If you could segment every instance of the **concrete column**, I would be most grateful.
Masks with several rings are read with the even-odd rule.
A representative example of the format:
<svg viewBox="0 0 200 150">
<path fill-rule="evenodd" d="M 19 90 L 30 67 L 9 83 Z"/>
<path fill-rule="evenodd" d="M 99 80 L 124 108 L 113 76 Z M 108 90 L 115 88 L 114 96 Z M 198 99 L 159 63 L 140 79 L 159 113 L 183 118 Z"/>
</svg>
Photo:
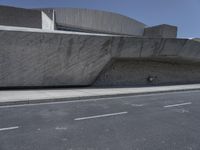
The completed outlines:
<svg viewBox="0 0 200 150">
<path fill-rule="evenodd" d="M 41 11 L 42 21 L 42 29 L 47 30 L 54 30 L 55 28 L 54 14 L 54 10 L 52 10 L 52 11 L 47 13 L 43 11 Z"/>
</svg>

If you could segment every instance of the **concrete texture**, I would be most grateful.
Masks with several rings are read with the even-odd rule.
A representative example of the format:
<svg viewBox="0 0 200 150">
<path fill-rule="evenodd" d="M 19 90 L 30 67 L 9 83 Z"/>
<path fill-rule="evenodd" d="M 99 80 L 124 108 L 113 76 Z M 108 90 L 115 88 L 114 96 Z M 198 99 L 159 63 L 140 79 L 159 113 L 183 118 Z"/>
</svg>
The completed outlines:
<svg viewBox="0 0 200 150">
<path fill-rule="evenodd" d="M 8 30 L 0 29 L 0 74 L 0 87 L 17 87 L 32 86 L 30 87 L 39 86 L 88 86 L 93 84 L 104 67 L 111 62 L 111 59 L 145 59 L 151 59 L 149 60 L 157 59 L 168 63 L 170 60 L 181 63 L 181 62 L 196 63 L 200 61 L 200 55 L 199 50 L 200 46 L 200 42 L 194 40 L 180 39 L 146 38 L 132 37 L 126 37 L 112 36 L 93 34 L 76 34 L 64 32 L 46 32 L 38 30 L 31 32 L 21 29 L 18 31 L 12 28 Z M 197 65 L 196 67 L 192 69 L 194 75 L 198 75 L 199 70 Z M 170 70 L 170 65 L 165 68 Z M 167 73 L 167 71 L 163 71 L 163 73 Z M 178 68 L 178 66 L 174 68 L 173 69 Z"/>
<path fill-rule="evenodd" d="M 126 58 L 133 59 L 137 58 L 144 59 L 155 59 L 168 62 L 173 61 L 180 62 L 186 62 L 191 63 L 196 62 L 196 63 L 200 61 L 200 55 L 199 51 L 200 47 L 200 42 L 199 42 L 195 40 L 184 39 L 166 38 L 148 38 L 142 37 L 144 38 L 132 37 L 113 37 L 112 50 L 112 58 L 121 58 L 128 59 Z"/>
<path fill-rule="evenodd" d="M 176 38 L 177 36 L 177 30 L 178 30 L 176 26 L 168 25 L 165 24 L 156 26 L 150 27 L 148 27 L 144 29 L 144 36 L 149 37 L 164 38 Z"/>
<path fill-rule="evenodd" d="M 15 26 L 25 27 L 36 28 L 42 28 L 42 23 L 41 12 L 37 10 L 33 10 L 21 8 L 10 7 L 8 6 L 0 6 L 0 25 Z"/>
<path fill-rule="evenodd" d="M 82 85 L 89 85 L 99 73 L 103 68 L 110 58 L 109 47 L 109 41 L 110 37 L 96 36 L 87 36 L 66 34 L 35 32 L 6 31 L 5 31 L 0 30 L 0 34 L 1 38 L 0 43 L 0 51 L 1 55 L 0 61 L 1 79 L 0 83 L 1 87 L 14 86 L 39 86 Z"/>
<path fill-rule="evenodd" d="M 99 75 L 94 84 L 96 86 L 127 86 L 156 85 L 171 84 L 192 83 L 200 83 L 200 65 L 198 64 L 182 64 L 171 62 L 172 63 L 166 62 L 153 61 L 145 60 L 123 59 L 116 59 L 111 62 Z"/>
<path fill-rule="evenodd" d="M 97 86 L 142 85 L 150 85 L 200 82 L 198 78 L 200 75 L 200 42 L 198 38 L 194 39 L 176 39 L 177 27 L 167 25 L 163 25 L 147 28 L 143 34 L 145 25 L 133 19 L 117 14 L 108 12 L 84 9 L 62 8 L 55 8 L 39 9 L 35 10 L 2 6 L 0 6 L 0 39 L 0 88 L 11 87 L 35 87 L 58 86 L 89 86 L 93 85 Z M 63 31 L 54 29 L 65 29 Z M 21 27 L 12 27 L 14 26 L 23 26 Z M 152 79 L 156 76 L 156 80 Z M 148 79 L 152 82 L 147 82 Z"/>
<path fill-rule="evenodd" d="M 131 18 L 126 17 L 119 14 L 108 12 L 93 10 L 85 9 L 65 8 L 54 8 L 55 12 L 55 21 L 57 25 L 58 30 L 59 28 L 68 30 L 92 32 L 107 33 L 118 34 L 133 35 L 137 35 L 142 36 L 143 34 L 144 29 L 145 25 L 142 23 Z"/>
</svg>

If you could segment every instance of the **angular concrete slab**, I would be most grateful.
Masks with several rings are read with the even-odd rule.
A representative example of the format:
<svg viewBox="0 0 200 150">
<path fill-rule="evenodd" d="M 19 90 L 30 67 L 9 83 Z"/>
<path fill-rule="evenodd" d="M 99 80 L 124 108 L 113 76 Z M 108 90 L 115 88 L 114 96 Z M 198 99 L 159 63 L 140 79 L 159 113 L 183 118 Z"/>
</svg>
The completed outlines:
<svg viewBox="0 0 200 150">
<path fill-rule="evenodd" d="M 198 55 L 200 43 L 192 40 L 182 39 L 176 39 L 148 38 L 111 36 L 91 34 L 75 34 L 64 32 L 39 32 L 39 30 L 34 32 L 22 31 L 23 30 L 17 31 L 14 29 L 6 30 L 0 29 L 0 86 L 3 87 L 26 86 L 88 86 L 95 82 L 98 75 L 111 60 L 112 58 L 119 59 L 148 59 L 152 60 L 156 59 L 167 62 L 171 59 L 180 63 L 183 63 L 187 61 L 191 62 L 199 62 L 199 55 Z M 193 71 L 198 72 L 198 69 Z"/>
</svg>

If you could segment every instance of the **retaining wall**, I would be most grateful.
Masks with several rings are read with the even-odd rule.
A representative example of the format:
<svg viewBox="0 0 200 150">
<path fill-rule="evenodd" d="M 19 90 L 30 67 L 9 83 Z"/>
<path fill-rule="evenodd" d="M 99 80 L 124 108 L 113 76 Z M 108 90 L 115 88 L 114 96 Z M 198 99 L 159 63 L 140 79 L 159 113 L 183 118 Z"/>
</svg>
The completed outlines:
<svg viewBox="0 0 200 150">
<path fill-rule="evenodd" d="M 100 85 L 106 83 L 110 83 L 111 86 L 114 82 L 126 85 L 129 80 L 131 85 L 135 85 L 138 81 L 144 84 L 144 79 L 149 75 L 154 75 L 158 76 L 158 83 L 170 83 L 199 81 L 200 43 L 198 40 L 158 38 L 148 38 L 128 37 L 88 34 L 83 34 L 51 31 L 47 32 L 38 29 L 34 31 L 26 29 L 0 28 L 0 87 L 43 86 L 89 86 L 95 83 Z M 111 80 L 115 74 L 111 66 L 108 70 L 109 77 L 107 81 L 102 74 L 99 76 L 102 71 L 113 59 L 122 60 L 120 59 L 126 60 L 113 63 L 114 67 L 118 68 L 116 74 L 116 80 Z M 149 62 L 136 62 L 135 59 L 142 60 L 147 59 L 151 61 L 156 59 L 166 63 L 177 62 L 177 65 L 155 63 Z M 191 64 L 187 66 L 179 64 L 183 63 Z M 118 81 L 118 76 L 121 79 Z M 122 78 L 124 73 L 124 79 Z"/>
<path fill-rule="evenodd" d="M 114 60 L 101 72 L 96 80 L 93 85 L 96 86 L 132 86 L 163 85 L 174 84 L 195 83 L 200 83 L 200 64 L 191 64 L 185 63 L 185 64 L 174 62 L 166 62 L 151 60 L 141 60 L 121 59 L 118 59 Z"/>
</svg>

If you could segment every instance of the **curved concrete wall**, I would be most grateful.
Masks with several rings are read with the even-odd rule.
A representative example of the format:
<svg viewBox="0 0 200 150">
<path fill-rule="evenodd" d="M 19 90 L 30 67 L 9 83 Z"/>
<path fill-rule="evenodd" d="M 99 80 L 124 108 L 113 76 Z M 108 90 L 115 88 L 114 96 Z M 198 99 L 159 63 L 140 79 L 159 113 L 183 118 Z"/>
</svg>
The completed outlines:
<svg viewBox="0 0 200 150">
<path fill-rule="evenodd" d="M 23 27 L 38 28 L 54 30 L 54 23 L 56 24 L 55 29 L 62 30 L 67 30 L 84 32 L 101 33 L 117 34 L 124 35 L 129 35 L 142 36 L 144 31 L 145 25 L 142 23 L 131 18 L 118 14 L 109 12 L 94 10 L 87 9 L 71 8 L 54 8 L 34 9 L 30 9 L 18 8 L 6 6 L 0 6 L 0 25 L 13 26 Z"/>
<path fill-rule="evenodd" d="M 55 16 L 56 24 L 59 26 L 66 27 L 66 29 L 77 30 L 81 30 L 89 32 L 89 31 L 94 32 L 101 32 L 106 33 L 121 34 L 134 35 L 138 35 L 142 36 L 143 34 L 145 25 L 142 23 L 133 19 L 114 13 L 101 11 L 85 9 L 65 8 L 54 8 L 55 12 Z"/>
<path fill-rule="evenodd" d="M 25 27 L 36 28 L 42 28 L 42 23 L 41 12 L 37 10 L 33 10 L 27 9 L 19 8 L 4 6 L 0 6 L 0 25 L 13 26 Z"/>
</svg>

